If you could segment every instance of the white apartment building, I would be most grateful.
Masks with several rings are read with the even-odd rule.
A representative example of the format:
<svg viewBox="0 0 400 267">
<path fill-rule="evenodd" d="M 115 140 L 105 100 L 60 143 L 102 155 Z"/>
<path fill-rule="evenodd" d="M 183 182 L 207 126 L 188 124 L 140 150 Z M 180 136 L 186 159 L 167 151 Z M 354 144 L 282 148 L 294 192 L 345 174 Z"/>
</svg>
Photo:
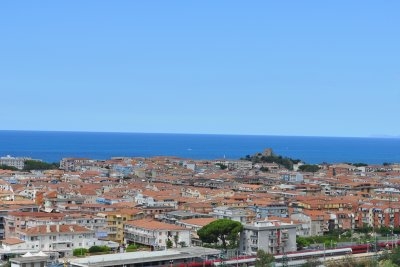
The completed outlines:
<svg viewBox="0 0 400 267">
<path fill-rule="evenodd" d="M 243 224 L 251 222 L 256 216 L 255 212 L 249 209 L 240 208 L 236 207 L 222 206 L 220 206 L 213 209 L 213 212 L 209 213 L 216 219 L 228 219 L 240 222 Z"/>
<path fill-rule="evenodd" d="M 156 250 L 164 249 L 167 248 L 167 240 L 171 241 L 174 247 L 191 246 L 191 230 L 183 227 L 172 224 L 169 224 L 153 220 L 145 219 L 140 220 L 135 220 L 127 222 L 124 227 L 124 239 L 125 243 L 133 243 L 142 244 L 147 246 L 152 247 Z"/>
<path fill-rule="evenodd" d="M 172 207 L 176 209 L 178 208 L 178 204 L 177 201 L 172 198 L 170 199 L 165 199 L 163 198 L 158 200 L 151 196 L 147 196 L 141 193 L 137 193 L 134 198 L 135 203 L 146 206 L 151 207 Z"/>
<path fill-rule="evenodd" d="M 79 225 L 42 225 L 36 227 L 28 228 L 24 230 L 19 230 L 16 237 L 24 243 L 19 243 L 19 249 L 23 249 L 34 252 L 36 251 L 57 252 L 59 253 L 61 257 L 67 256 L 68 257 L 72 255 L 72 251 L 76 248 L 90 248 L 91 246 L 103 244 L 95 236 L 95 232 Z M 12 252 L 12 247 L 7 248 Z"/>
<path fill-rule="evenodd" d="M 25 160 L 31 160 L 31 158 L 21 157 L 13 157 L 9 155 L 8 155 L 4 157 L 0 157 L 0 165 L 5 165 L 14 167 L 18 169 L 22 169 L 24 168 L 24 164 Z"/>
<path fill-rule="evenodd" d="M 291 252 L 297 250 L 296 241 L 296 224 L 283 223 L 283 222 L 276 220 L 265 220 L 261 221 L 257 221 L 251 224 L 245 224 L 244 229 L 240 237 L 240 252 L 249 255 L 256 255 L 258 250 L 263 250 L 268 253 L 274 254 Z"/>
<path fill-rule="evenodd" d="M 82 165 L 89 165 L 94 164 L 95 161 L 90 159 L 84 158 L 62 158 L 60 162 L 60 169 L 62 169 L 66 171 L 77 171 L 81 169 L 82 167 Z"/>
</svg>

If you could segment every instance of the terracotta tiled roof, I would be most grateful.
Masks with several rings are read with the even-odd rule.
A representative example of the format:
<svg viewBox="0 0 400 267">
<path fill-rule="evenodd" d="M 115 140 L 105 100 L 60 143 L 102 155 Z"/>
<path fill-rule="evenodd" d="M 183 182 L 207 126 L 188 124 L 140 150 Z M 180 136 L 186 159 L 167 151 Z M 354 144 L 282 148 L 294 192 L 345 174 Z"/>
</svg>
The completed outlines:
<svg viewBox="0 0 400 267">
<path fill-rule="evenodd" d="M 34 227 L 26 229 L 25 231 L 22 230 L 20 231 L 29 235 L 38 234 L 36 235 L 51 233 L 89 233 L 93 231 L 79 225 L 42 225 L 40 226 Z"/>
<path fill-rule="evenodd" d="M 18 244 L 26 242 L 22 240 L 17 238 L 7 238 L 3 240 L 2 239 L 2 243 L 6 245 L 13 245 Z"/>
</svg>

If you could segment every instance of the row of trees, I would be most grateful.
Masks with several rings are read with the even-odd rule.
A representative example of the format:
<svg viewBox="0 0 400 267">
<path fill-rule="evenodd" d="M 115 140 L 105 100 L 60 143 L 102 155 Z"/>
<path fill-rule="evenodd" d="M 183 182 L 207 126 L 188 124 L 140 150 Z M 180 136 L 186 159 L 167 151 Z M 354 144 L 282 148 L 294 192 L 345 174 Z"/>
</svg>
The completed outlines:
<svg viewBox="0 0 400 267">
<path fill-rule="evenodd" d="M 28 160 L 24 161 L 24 171 L 39 170 L 44 170 L 57 169 L 59 168 L 59 164 L 57 163 L 49 163 L 41 161 L 33 160 Z"/>
</svg>

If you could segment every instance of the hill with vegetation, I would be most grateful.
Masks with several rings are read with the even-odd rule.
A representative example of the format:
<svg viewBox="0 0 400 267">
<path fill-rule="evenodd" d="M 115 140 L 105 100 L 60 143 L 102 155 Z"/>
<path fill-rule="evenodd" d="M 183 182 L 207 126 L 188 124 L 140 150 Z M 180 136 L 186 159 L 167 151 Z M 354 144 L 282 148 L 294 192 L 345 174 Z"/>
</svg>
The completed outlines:
<svg viewBox="0 0 400 267">
<path fill-rule="evenodd" d="M 293 170 L 293 165 L 298 163 L 302 161 L 298 159 L 293 159 L 288 157 L 284 157 L 279 155 L 274 154 L 274 153 L 271 148 L 269 148 L 264 150 L 264 152 L 260 152 L 255 154 L 251 156 L 247 154 L 244 158 L 240 158 L 243 160 L 247 160 L 253 162 L 254 164 L 259 163 L 275 163 L 283 166 L 287 169 L 289 170 Z"/>
</svg>

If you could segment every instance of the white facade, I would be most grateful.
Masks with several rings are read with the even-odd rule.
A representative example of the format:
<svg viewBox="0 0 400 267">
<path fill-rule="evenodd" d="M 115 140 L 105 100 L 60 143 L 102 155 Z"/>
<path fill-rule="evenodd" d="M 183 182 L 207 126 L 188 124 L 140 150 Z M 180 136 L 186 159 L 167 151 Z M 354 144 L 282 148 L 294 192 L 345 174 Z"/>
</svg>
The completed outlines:
<svg viewBox="0 0 400 267">
<path fill-rule="evenodd" d="M 24 161 L 26 160 L 30 160 L 31 158 L 12 157 L 10 155 L 8 155 L 4 157 L 0 157 L 0 165 L 5 165 L 14 167 L 18 169 L 23 169 L 24 167 Z"/>
<path fill-rule="evenodd" d="M 166 200 L 162 200 L 158 201 L 152 197 L 150 196 L 143 195 L 142 193 L 137 193 L 134 199 L 135 203 L 149 207 L 172 207 L 176 209 L 178 208 L 178 206 L 177 201 L 173 200 L 174 199 Z"/>
<path fill-rule="evenodd" d="M 297 172 L 289 172 L 285 173 L 281 173 L 281 179 L 286 182 L 290 182 L 295 183 L 303 182 L 304 179 L 302 174 Z"/>
<path fill-rule="evenodd" d="M 263 250 L 268 253 L 274 254 L 291 252 L 297 250 L 296 241 L 296 224 L 289 224 L 274 220 L 275 221 L 257 221 L 252 224 L 246 224 L 240 238 L 240 252 L 249 255 L 256 255 L 258 250 Z"/>
<path fill-rule="evenodd" d="M 168 238 L 172 243 L 174 248 L 175 247 L 187 246 L 191 246 L 191 230 L 185 228 L 170 224 L 160 222 L 156 221 L 148 221 L 147 225 L 145 220 L 136 220 L 126 224 L 124 228 L 124 235 L 125 243 L 134 243 L 141 244 L 153 247 L 156 249 L 163 249 L 167 248 L 167 242 Z"/>
<path fill-rule="evenodd" d="M 103 243 L 96 238 L 94 231 L 87 229 L 78 225 L 45 225 L 25 229 L 27 230 L 21 230 L 17 232 L 18 238 L 25 242 L 24 244 L 25 248 L 34 251 L 48 251 L 59 252 L 67 256 L 71 256 L 74 248 L 89 248 L 94 245 L 99 245 Z"/>
<path fill-rule="evenodd" d="M 213 218 L 220 219 L 229 219 L 235 221 L 243 223 L 241 224 L 247 223 L 254 219 L 255 217 L 255 212 L 251 210 L 242 208 L 231 207 L 227 206 L 220 206 L 213 209 L 213 210 L 214 211 L 209 214 L 213 216 Z"/>
<path fill-rule="evenodd" d="M 291 214 L 290 218 L 299 222 L 299 224 L 297 228 L 297 235 L 300 236 L 304 237 L 308 236 L 312 236 L 311 233 L 312 222 L 311 217 L 302 213 L 294 213 L 296 214 Z"/>
</svg>

